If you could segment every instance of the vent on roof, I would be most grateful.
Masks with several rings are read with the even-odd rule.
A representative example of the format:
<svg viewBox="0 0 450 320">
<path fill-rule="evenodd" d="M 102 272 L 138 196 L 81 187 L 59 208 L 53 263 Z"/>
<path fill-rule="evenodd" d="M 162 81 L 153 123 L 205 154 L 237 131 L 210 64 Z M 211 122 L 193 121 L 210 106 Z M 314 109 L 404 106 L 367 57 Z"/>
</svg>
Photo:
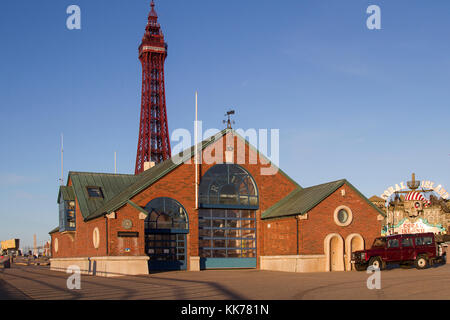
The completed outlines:
<svg viewBox="0 0 450 320">
<path fill-rule="evenodd" d="M 102 189 L 99 187 L 87 187 L 88 196 L 91 198 L 101 198 L 105 197 L 103 195 Z"/>
</svg>

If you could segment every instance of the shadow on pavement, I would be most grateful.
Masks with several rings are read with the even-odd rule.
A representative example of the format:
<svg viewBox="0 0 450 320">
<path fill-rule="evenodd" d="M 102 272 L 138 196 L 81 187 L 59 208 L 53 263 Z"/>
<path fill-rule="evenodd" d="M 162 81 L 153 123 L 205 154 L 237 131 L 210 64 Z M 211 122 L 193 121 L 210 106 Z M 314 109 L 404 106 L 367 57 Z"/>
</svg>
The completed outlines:
<svg viewBox="0 0 450 320">
<path fill-rule="evenodd" d="M 112 277 L 108 278 L 94 276 L 82 275 L 82 282 L 99 288 L 97 292 L 105 292 L 105 296 L 113 291 L 119 291 L 114 299 L 134 299 L 132 298 L 153 293 L 145 290 L 141 291 L 132 288 L 134 283 L 143 284 L 147 284 L 150 286 L 157 286 L 155 293 L 155 299 L 161 299 L 173 297 L 180 300 L 186 300 L 190 299 L 186 289 L 190 289 L 188 284 L 198 284 L 207 286 L 207 289 L 203 288 L 200 290 L 205 292 L 207 298 L 211 296 L 224 295 L 227 299 L 236 300 L 244 300 L 244 297 L 220 284 L 210 281 L 179 279 L 171 277 L 165 277 L 155 276 L 153 271 L 151 275 L 126 276 Z M 89 294 L 82 293 L 83 287 L 83 283 L 81 291 L 67 289 L 65 285 L 66 278 L 63 273 L 59 274 L 46 268 L 21 267 L 17 269 L 24 272 L 26 268 L 26 274 L 16 274 L 8 271 L 7 276 L 19 280 L 30 281 L 41 286 L 46 289 L 50 289 L 54 290 L 55 294 L 53 299 L 58 299 L 58 293 L 70 294 L 70 299 L 89 299 Z M 45 281 L 45 277 L 55 279 L 64 280 L 64 287 L 50 284 L 48 281 Z M 212 293 L 206 293 L 211 290 L 215 291 Z M 198 299 L 197 294 L 193 299 Z M 166 272 L 157 272 L 161 274 Z M 125 285 L 116 285 L 122 283 Z M 23 299 L 19 297 L 14 299 Z M 156 294 L 157 289 L 159 294 Z"/>
<path fill-rule="evenodd" d="M 409 263 L 411 264 L 388 264 L 384 270 L 382 271 L 388 271 L 396 269 L 416 269 L 414 263 Z M 431 266 L 429 266 L 424 270 L 429 269 L 433 269 L 437 268 L 442 267 L 447 263 L 435 263 Z"/>
<path fill-rule="evenodd" d="M 30 298 L 20 291 L 6 282 L 7 281 L 0 279 L 0 300 L 29 300 Z"/>
</svg>

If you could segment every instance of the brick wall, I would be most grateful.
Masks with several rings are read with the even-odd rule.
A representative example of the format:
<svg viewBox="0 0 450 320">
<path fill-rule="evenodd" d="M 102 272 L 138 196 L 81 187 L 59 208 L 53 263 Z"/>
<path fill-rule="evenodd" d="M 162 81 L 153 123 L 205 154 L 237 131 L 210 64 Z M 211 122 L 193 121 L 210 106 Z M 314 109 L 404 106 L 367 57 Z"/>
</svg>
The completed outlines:
<svg viewBox="0 0 450 320">
<path fill-rule="evenodd" d="M 113 219 L 108 219 L 108 229 L 109 249 L 108 255 L 119 256 L 136 256 L 145 255 L 144 220 L 139 219 L 139 211 L 135 208 L 128 204 L 116 211 L 116 217 Z M 139 232 L 139 238 L 134 238 L 118 237 L 117 235 L 119 231 L 135 232 Z M 130 229 L 126 229 L 121 225 L 126 218 L 132 222 L 132 226 Z M 129 252 L 125 250 L 129 248 Z"/>
<path fill-rule="evenodd" d="M 262 236 L 264 240 L 263 244 L 264 248 L 262 255 L 268 256 L 279 255 L 297 255 L 298 246 L 297 243 L 298 239 L 297 232 L 297 221 L 296 217 L 288 217 L 281 219 L 275 219 L 268 221 L 263 221 L 263 232 Z"/>
</svg>

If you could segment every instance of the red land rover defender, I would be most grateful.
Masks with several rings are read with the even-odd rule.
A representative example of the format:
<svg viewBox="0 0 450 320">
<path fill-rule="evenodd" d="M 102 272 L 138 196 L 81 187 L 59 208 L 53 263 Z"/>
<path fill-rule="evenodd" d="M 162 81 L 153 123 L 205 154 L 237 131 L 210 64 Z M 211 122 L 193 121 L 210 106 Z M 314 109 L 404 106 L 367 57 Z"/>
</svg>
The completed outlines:
<svg viewBox="0 0 450 320">
<path fill-rule="evenodd" d="M 400 264 L 414 264 L 417 269 L 424 269 L 429 266 L 439 262 L 443 262 L 445 257 L 442 253 L 442 248 L 436 242 L 434 233 L 422 233 L 418 234 L 411 234 L 393 235 L 385 237 L 380 237 L 375 239 L 371 249 L 359 251 L 352 253 L 351 262 L 354 263 L 356 270 L 361 271 L 365 270 L 370 266 L 383 270 L 387 264 L 393 263 Z"/>
</svg>

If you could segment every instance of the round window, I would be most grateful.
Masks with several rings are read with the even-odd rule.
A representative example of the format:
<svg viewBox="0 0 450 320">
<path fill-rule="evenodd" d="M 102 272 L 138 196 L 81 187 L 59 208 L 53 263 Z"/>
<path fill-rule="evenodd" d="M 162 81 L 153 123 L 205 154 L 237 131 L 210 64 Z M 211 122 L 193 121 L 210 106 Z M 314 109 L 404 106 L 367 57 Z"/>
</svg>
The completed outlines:
<svg viewBox="0 0 450 320">
<path fill-rule="evenodd" d="M 343 224 L 345 224 L 347 221 L 349 216 L 348 212 L 344 209 L 340 209 L 338 212 L 338 213 L 337 217 L 339 222 Z"/>
<path fill-rule="evenodd" d="M 337 207 L 334 212 L 334 220 L 337 225 L 343 227 L 350 225 L 352 221 L 353 217 L 352 211 L 349 207 L 342 205 L 338 207 Z"/>
</svg>

